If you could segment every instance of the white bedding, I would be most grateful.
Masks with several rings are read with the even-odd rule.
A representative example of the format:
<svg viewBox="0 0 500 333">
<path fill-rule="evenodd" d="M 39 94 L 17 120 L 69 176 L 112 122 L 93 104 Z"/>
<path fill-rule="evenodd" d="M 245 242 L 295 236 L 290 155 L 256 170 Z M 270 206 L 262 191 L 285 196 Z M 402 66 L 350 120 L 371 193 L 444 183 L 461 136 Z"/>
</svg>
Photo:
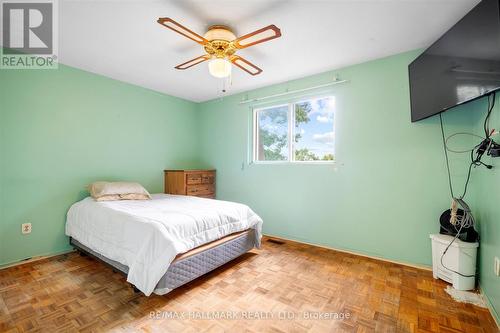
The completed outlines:
<svg viewBox="0 0 500 333">
<path fill-rule="evenodd" d="M 152 194 L 152 200 L 133 200 L 98 202 L 89 197 L 72 205 L 67 214 L 66 235 L 73 237 L 84 245 L 108 258 L 119 262 L 129 267 L 127 281 L 133 284 L 146 295 L 149 296 L 176 256 L 199 246 L 231 234 L 251 228 L 255 229 L 258 246 L 260 246 L 262 219 L 246 205 L 224 201 L 185 196 L 179 196 L 163 194 Z"/>
</svg>

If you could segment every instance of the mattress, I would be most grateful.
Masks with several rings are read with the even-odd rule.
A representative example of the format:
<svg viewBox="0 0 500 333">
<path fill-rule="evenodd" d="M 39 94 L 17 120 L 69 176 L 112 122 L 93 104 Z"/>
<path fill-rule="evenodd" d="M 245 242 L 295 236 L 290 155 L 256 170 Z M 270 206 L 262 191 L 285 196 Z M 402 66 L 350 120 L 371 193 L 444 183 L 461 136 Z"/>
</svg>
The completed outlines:
<svg viewBox="0 0 500 333">
<path fill-rule="evenodd" d="M 221 239 L 199 247 L 178 256 L 170 265 L 166 273 L 160 280 L 154 290 L 155 294 L 163 295 L 229 262 L 254 248 L 255 244 L 255 231 L 250 229 L 245 231 L 233 234 L 225 237 Z M 127 266 L 106 257 L 92 250 L 79 242 L 78 240 L 71 238 L 70 243 L 77 248 L 89 254 L 106 263 L 122 273 L 127 274 L 129 270 Z"/>
<path fill-rule="evenodd" d="M 152 194 L 153 200 L 136 200 L 105 202 L 97 202 L 91 198 L 87 198 L 73 205 L 68 212 L 66 227 L 66 234 L 93 252 L 127 267 L 127 281 L 134 285 L 146 295 L 158 290 L 157 286 L 168 271 L 170 264 L 193 249 L 245 230 L 252 228 L 254 245 L 260 246 L 262 220 L 247 205 L 224 201 L 193 197 L 158 194 Z"/>
</svg>

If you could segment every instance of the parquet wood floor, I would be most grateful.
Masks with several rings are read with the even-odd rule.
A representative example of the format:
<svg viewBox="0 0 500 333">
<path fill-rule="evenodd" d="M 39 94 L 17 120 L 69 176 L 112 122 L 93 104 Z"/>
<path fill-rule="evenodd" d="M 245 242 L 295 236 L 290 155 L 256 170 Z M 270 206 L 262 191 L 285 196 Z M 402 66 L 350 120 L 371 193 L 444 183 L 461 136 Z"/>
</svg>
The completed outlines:
<svg viewBox="0 0 500 333">
<path fill-rule="evenodd" d="M 69 332 L 73 331 L 96 332 L 308 332 L 428 332 L 498 332 L 498 328 L 488 310 L 453 301 L 445 292 L 446 283 L 432 278 L 431 272 L 292 242 L 281 245 L 264 240 L 262 249 L 253 251 L 205 276 L 167 295 L 146 297 L 134 292 L 123 276 L 91 258 L 72 253 L 0 270 L 0 332 Z"/>
</svg>

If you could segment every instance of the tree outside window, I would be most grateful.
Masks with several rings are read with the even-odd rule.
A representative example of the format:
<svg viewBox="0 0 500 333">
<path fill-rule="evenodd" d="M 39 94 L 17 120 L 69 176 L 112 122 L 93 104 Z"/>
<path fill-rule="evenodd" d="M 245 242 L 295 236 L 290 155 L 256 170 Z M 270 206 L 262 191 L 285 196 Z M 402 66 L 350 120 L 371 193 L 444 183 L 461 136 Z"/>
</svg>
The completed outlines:
<svg viewBox="0 0 500 333">
<path fill-rule="evenodd" d="M 254 110 L 255 114 L 255 138 L 254 147 L 255 151 L 254 158 L 257 162 L 334 162 L 334 149 L 335 141 L 334 124 L 335 102 L 334 96 L 304 100 L 304 101 Z"/>
</svg>

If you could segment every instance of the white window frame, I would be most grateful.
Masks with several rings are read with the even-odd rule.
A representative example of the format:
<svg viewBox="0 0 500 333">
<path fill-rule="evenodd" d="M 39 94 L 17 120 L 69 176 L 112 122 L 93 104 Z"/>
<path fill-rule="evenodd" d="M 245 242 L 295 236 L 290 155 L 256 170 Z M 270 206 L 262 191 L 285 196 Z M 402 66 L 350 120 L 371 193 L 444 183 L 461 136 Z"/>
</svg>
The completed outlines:
<svg viewBox="0 0 500 333">
<path fill-rule="evenodd" d="M 331 94 L 327 95 L 316 96 L 294 100 L 286 103 L 282 103 L 272 104 L 260 107 L 253 108 L 252 113 L 253 138 L 252 143 L 252 163 L 257 164 L 316 164 L 320 165 L 327 164 L 334 164 L 336 160 L 330 161 L 325 161 L 321 160 L 315 161 L 295 161 L 294 144 L 293 136 L 295 127 L 295 105 L 306 101 L 325 98 L 336 98 Z M 287 105 L 288 109 L 288 159 L 280 161 L 262 161 L 258 159 L 259 135 L 258 112 L 273 108 L 283 107 Z M 335 132 L 336 117 L 334 112 L 334 121 L 331 130 Z"/>
</svg>

